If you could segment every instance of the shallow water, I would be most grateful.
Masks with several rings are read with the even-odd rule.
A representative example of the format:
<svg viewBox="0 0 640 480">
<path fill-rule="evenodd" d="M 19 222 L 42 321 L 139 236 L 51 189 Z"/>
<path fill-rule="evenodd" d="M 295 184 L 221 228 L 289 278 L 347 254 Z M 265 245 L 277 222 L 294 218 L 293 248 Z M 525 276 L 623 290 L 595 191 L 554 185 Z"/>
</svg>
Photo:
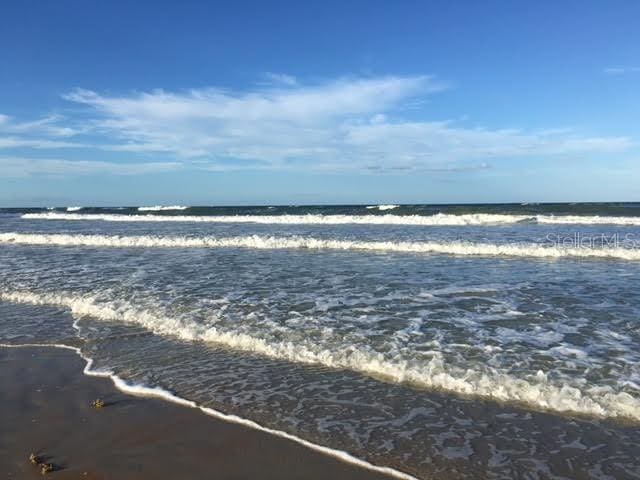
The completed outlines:
<svg viewBox="0 0 640 480">
<path fill-rule="evenodd" d="M 456 478 L 638 478 L 640 434 L 640 249 L 639 207 L 632 205 L 561 206 L 407 207 L 389 208 L 339 207 L 158 210 L 86 210 L 0 213 L 0 342 L 61 342 L 79 346 L 96 364 L 134 382 L 166 388 L 180 396 L 367 459 L 424 477 L 437 472 Z M 334 214 L 354 221 L 337 223 Z M 369 251 L 361 245 L 384 245 Z"/>
</svg>

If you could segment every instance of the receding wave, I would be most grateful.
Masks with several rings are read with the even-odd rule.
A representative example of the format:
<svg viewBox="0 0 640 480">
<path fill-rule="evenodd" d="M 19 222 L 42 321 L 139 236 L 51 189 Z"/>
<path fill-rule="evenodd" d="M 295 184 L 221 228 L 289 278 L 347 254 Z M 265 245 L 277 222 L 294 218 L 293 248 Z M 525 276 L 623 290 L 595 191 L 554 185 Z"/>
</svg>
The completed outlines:
<svg viewBox="0 0 640 480">
<path fill-rule="evenodd" d="M 393 478 L 404 480 L 418 480 L 416 477 L 395 469 L 376 465 L 354 456 L 347 452 L 316 444 L 286 432 L 266 427 L 251 420 L 231 414 L 227 414 L 209 407 L 202 406 L 193 401 L 180 397 L 169 391 L 160 387 L 152 387 L 137 383 L 132 383 L 117 375 L 113 371 L 104 369 L 93 369 L 94 359 L 86 355 L 80 348 L 57 343 L 28 343 L 22 344 L 0 343 L 0 348 L 52 348 L 72 351 L 86 362 L 82 373 L 87 376 L 110 379 L 118 390 L 133 396 L 158 398 L 184 407 L 197 409 L 206 415 L 231 423 L 237 424 L 295 442 L 313 450 L 338 459 L 344 462 L 359 466 L 368 470 L 385 474 Z"/>
<path fill-rule="evenodd" d="M 15 244 L 55 246 L 75 246 L 121 248 L 239 248 L 262 249 L 296 249 L 389 252 L 420 254 L 442 254 L 466 256 L 502 256 L 506 257 L 619 259 L 635 261 L 640 260 L 640 249 L 616 247 L 568 247 L 555 245 L 527 244 L 501 244 L 461 242 L 457 241 L 443 242 L 363 241 L 306 237 L 284 237 L 255 235 L 230 237 L 131 236 L 84 235 L 80 234 L 41 234 L 1 233 L 0 244 Z"/>
<path fill-rule="evenodd" d="M 309 224 L 332 225 L 352 224 L 375 225 L 455 226 L 505 225 L 527 222 L 541 224 L 617 225 L 622 226 L 640 226 L 640 217 L 591 216 L 569 215 L 534 215 L 488 214 L 483 213 L 471 214 L 399 215 L 394 214 L 344 215 L 329 215 L 317 214 L 295 215 L 291 214 L 275 215 L 212 215 L 208 216 L 186 215 L 155 215 L 151 214 L 141 215 L 113 214 L 80 214 L 57 212 L 42 212 L 22 214 L 23 219 L 61 220 L 85 220 L 117 222 L 163 222 L 228 223 L 287 224 Z"/>
<path fill-rule="evenodd" d="M 142 206 L 138 208 L 138 211 L 181 211 L 185 210 L 189 208 L 188 206 L 178 206 L 180 205 L 166 206 L 157 205 L 155 206 Z"/>
<path fill-rule="evenodd" d="M 388 382 L 409 384 L 415 387 L 441 390 L 447 392 L 527 405 L 535 408 L 562 413 L 574 413 L 607 418 L 620 417 L 640 421 L 640 399 L 624 392 L 615 391 L 612 387 L 586 384 L 579 388 L 569 385 L 552 383 L 542 372 L 527 378 L 519 378 L 489 367 L 476 369 L 455 367 L 447 364 L 438 356 L 428 360 L 408 359 L 400 356 L 388 357 L 383 353 L 361 346 L 331 349 L 311 341 L 270 341 L 241 332 L 226 331 L 210 325 L 204 325 L 182 318 L 175 318 L 158 315 L 146 309 L 139 309 L 124 301 L 103 301 L 88 295 L 80 296 L 64 293 L 41 293 L 29 291 L 0 291 L 0 300 L 9 302 L 39 305 L 54 305 L 68 308 L 75 318 L 89 317 L 138 325 L 158 335 L 176 337 L 188 341 L 202 341 L 221 345 L 232 349 L 296 363 L 315 364 L 337 369 L 346 369 L 375 377 Z"/>
</svg>

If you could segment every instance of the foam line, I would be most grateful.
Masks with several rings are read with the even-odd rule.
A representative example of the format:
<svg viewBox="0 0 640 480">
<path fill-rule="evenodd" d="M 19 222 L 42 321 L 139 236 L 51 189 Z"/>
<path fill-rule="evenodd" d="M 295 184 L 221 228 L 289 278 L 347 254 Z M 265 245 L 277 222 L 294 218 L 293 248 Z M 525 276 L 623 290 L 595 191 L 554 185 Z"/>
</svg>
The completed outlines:
<svg viewBox="0 0 640 480">
<path fill-rule="evenodd" d="M 531 378 L 519 378 L 488 367 L 481 367 L 477 369 L 450 366 L 437 356 L 427 361 L 411 359 L 400 356 L 389 357 L 365 346 L 352 345 L 345 348 L 338 346 L 331 348 L 313 342 L 273 340 L 240 332 L 223 330 L 186 319 L 157 315 L 147 309 L 140 309 L 123 301 L 100 301 L 89 296 L 76 296 L 63 293 L 43 293 L 27 291 L 0 291 L 0 301 L 38 305 L 54 305 L 68 308 L 76 319 L 87 317 L 138 325 L 158 335 L 169 336 L 183 340 L 208 342 L 236 350 L 294 363 L 321 365 L 329 368 L 350 370 L 392 383 L 405 383 L 421 388 L 440 390 L 451 393 L 525 405 L 534 409 L 562 413 L 574 413 L 603 418 L 625 418 L 640 422 L 640 398 L 607 386 L 597 385 L 573 386 L 568 384 L 548 382 L 544 371 Z"/>
<path fill-rule="evenodd" d="M 188 206 L 178 206 L 180 205 L 166 206 L 157 205 L 155 206 L 142 206 L 138 208 L 138 211 L 180 211 L 185 210 L 189 208 Z"/>
<path fill-rule="evenodd" d="M 617 259 L 635 261 L 640 260 L 640 248 L 609 247 L 567 247 L 556 245 L 529 244 L 523 243 L 513 244 L 476 243 L 455 241 L 447 242 L 360 241 L 313 238 L 309 237 L 281 237 L 256 235 L 231 237 L 222 237 L 130 236 L 88 235 L 78 234 L 32 234 L 11 232 L 0 234 L 0 244 L 21 244 L 26 245 L 98 247 L 117 248 L 226 248 L 281 249 L 337 250 L 350 251 L 391 252 L 419 254 L 443 254 L 465 256 L 488 256 L 554 258 L 570 258 Z"/>
<path fill-rule="evenodd" d="M 317 214 L 295 215 L 290 214 L 278 215 L 213 215 L 209 216 L 167 215 L 86 214 L 53 212 L 22 214 L 23 219 L 59 220 L 85 220 L 119 222 L 162 222 L 229 223 L 286 224 L 310 224 L 331 225 L 352 224 L 377 225 L 453 226 L 496 225 L 505 225 L 526 222 L 542 224 L 566 224 L 640 226 L 640 217 L 593 216 L 563 215 L 535 215 L 489 214 L 484 213 L 468 214 L 400 215 L 391 214 L 373 215 L 327 215 Z M 379 210 L 389 210 L 391 206 L 373 206 Z"/>
<path fill-rule="evenodd" d="M 515 223 L 529 219 L 531 217 L 523 216 L 483 214 L 455 215 L 438 214 L 430 216 L 410 215 L 405 216 L 389 214 L 377 215 L 327 215 L 317 214 L 295 215 L 291 214 L 277 215 L 231 215 L 223 216 L 219 215 L 203 216 L 167 215 L 87 214 L 79 214 L 55 212 L 44 212 L 42 213 L 26 213 L 21 216 L 25 219 L 58 220 L 87 220 L 117 222 L 183 222 L 206 223 L 246 223 L 269 224 L 311 224 L 330 225 L 353 224 L 376 225 L 412 225 L 435 226 L 502 224 Z"/>
<path fill-rule="evenodd" d="M 376 209 L 381 211 L 392 210 L 400 207 L 398 206 L 400 205 L 390 204 L 382 204 L 380 205 L 367 206 L 366 208 L 369 209 Z"/>
</svg>

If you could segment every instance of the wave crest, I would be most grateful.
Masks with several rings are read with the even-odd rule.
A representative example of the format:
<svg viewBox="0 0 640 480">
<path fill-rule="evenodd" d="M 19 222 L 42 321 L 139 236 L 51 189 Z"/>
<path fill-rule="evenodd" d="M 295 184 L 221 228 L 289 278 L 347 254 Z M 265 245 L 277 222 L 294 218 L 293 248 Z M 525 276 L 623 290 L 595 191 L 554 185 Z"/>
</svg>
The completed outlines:
<svg viewBox="0 0 640 480">
<path fill-rule="evenodd" d="M 381 211 L 392 210 L 400 207 L 398 206 L 400 205 L 390 204 L 382 204 L 380 205 L 367 206 L 366 208 L 369 209 L 376 209 Z"/>
<path fill-rule="evenodd" d="M 338 225 L 354 224 L 369 225 L 461 226 L 479 226 L 506 225 L 527 222 L 542 224 L 601 225 L 640 226 L 640 217 L 585 216 L 571 215 L 524 215 L 502 214 L 460 214 L 408 215 L 385 214 L 353 215 L 329 215 L 317 214 L 295 215 L 291 214 L 275 215 L 215 215 L 207 216 L 185 215 L 155 215 L 151 214 L 139 215 L 113 214 L 80 214 L 56 212 L 24 213 L 21 218 L 28 219 L 53 220 L 84 220 L 118 222 L 181 222 L 204 223 L 246 223 L 269 224 L 305 224 Z M 372 209 L 386 210 L 397 206 L 387 205 L 366 207 Z M 189 207 L 160 207 L 160 209 L 182 210 Z M 157 211 L 157 207 L 140 207 L 139 210 Z"/>
<path fill-rule="evenodd" d="M 610 247 L 593 248 L 535 244 L 508 244 L 476 243 L 455 241 L 447 242 L 360 241 L 304 237 L 284 237 L 253 235 L 249 236 L 223 237 L 129 236 L 3 233 L 0 236 L 0 244 L 13 244 L 59 246 L 74 246 L 124 248 L 240 248 L 263 249 L 302 249 L 408 253 L 415 254 L 441 254 L 467 256 L 493 256 L 547 258 L 570 258 L 617 259 L 635 261 L 640 260 L 640 249 L 634 248 Z"/>
<path fill-rule="evenodd" d="M 461 395 L 466 395 L 527 405 L 534 408 L 561 413 L 575 413 L 605 418 L 619 417 L 640 421 L 640 399 L 624 392 L 617 392 L 610 387 L 596 386 L 578 388 L 570 385 L 550 383 L 542 372 L 530 379 L 518 378 L 488 367 L 484 370 L 463 369 L 450 366 L 437 357 L 426 361 L 410 360 L 399 357 L 388 358 L 382 353 L 360 346 L 331 350 L 312 342 L 269 341 L 244 333 L 223 330 L 184 319 L 168 317 L 137 309 L 132 305 L 123 301 L 112 302 L 102 301 L 90 296 L 79 296 L 63 293 L 39 293 L 28 291 L 0 291 L 0 300 L 9 302 L 39 305 L 53 305 L 68 308 L 75 318 L 89 316 L 93 318 L 139 325 L 156 334 L 175 337 L 189 341 L 201 341 L 213 343 L 237 350 L 297 363 L 317 364 L 336 369 L 346 369 L 394 383 L 404 383 L 423 388 L 435 389 Z"/>
<path fill-rule="evenodd" d="M 166 206 L 157 205 L 155 206 L 144 206 L 138 207 L 138 211 L 181 211 L 185 210 L 189 208 L 188 206 L 178 206 L 180 205 Z"/>
</svg>

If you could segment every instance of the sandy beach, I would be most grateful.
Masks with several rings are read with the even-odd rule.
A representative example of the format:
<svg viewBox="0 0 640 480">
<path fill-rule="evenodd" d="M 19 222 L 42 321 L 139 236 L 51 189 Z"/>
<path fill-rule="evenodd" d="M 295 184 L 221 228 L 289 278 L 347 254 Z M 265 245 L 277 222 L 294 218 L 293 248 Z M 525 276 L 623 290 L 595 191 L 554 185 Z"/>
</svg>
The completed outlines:
<svg viewBox="0 0 640 480">
<path fill-rule="evenodd" d="M 29 454 L 34 451 L 45 461 L 53 464 L 56 470 L 47 476 L 58 479 L 223 479 L 381 479 L 390 477 L 336 459 L 289 440 L 276 437 L 267 433 L 207 416 L 195 409 L 186 408 L 160 399 L 129 396 L 117 390 L 109 379 L 89 377 L 82 374 L 85 362 L 72 351 L 52 348 L 0 348 L 0 461 L 0 474 L 5 478 L 42 478 L 39 468 L 29 462 Z M 105 408 L 95 409 L 90 405 L 96 397 L 105 400 Z"/>
</svg>

